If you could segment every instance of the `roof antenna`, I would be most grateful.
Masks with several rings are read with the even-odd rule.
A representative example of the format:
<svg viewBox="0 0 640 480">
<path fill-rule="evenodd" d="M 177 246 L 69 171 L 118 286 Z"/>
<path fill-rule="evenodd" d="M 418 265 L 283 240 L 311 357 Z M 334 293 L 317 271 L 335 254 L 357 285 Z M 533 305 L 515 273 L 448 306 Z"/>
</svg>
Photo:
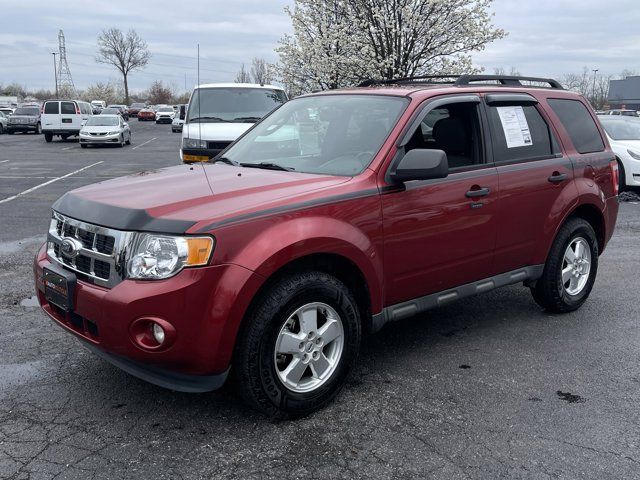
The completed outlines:
<svg viewBox="0 0 640 480">
<path fill-rule="evenodd" d="M 202 118 L 200 106 L 200 97 L 201 93 L 200 84 L 200 63 L 199 46 L 199 42 L 197 45 L 197 71 L 198 105 L 198 116 L 199 138 L 199 145 L 201 148 L 202 139 L 201 130 Z"/>
</svg>

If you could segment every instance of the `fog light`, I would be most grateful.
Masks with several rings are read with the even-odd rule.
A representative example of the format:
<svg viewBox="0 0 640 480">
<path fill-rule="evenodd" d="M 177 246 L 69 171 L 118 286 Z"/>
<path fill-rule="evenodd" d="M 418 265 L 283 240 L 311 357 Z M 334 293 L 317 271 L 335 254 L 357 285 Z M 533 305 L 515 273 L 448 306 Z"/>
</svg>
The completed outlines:
<svg viewBox="0 0 640 480">
<path fill-rule="evenodd" d="M 162 345 L 164 343 L 165 339 L 165 332 L 163 328 L 157 323 L 153 323 L 152 330 L 154 338 L 158 344 Z"/>
</svg>

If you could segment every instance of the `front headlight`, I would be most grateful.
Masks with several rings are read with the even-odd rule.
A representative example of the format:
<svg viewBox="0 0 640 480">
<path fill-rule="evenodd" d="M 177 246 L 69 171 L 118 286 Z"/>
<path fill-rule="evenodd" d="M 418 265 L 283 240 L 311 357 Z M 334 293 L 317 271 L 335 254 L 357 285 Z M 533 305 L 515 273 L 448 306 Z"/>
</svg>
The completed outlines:
<svg viewBox="0 0 640 480">
<path fill-rule="evenodd" d="M 630 156 L 636 160 L 640 160 L 640 153 L 636 152 L 632 150 L 628 149 L 627 151 Z"/>
<path fill-rule="evenodd" d="M 206 148 L 207 144 L 206 140 L 197 139 L 189 138 L 183 138 L 183 148 Z"/>
<path fill-rule="evenodd" d="M 116 135 L 120 133 L 119 131 L 111 131 L 106 134 L 108 135 Z"/>
<path fill-rule="evenodd" d="M 143 233 L 137 235 L 132 251 L 127 262 L 128 277 L 135 279 L 149 279 L 156 280 L 168 278 L 176 274 L 186 267 L 202 266 L 208 263 L 214 247 L 213 237 L 178 237 L 154 234 Z"/>
</svg>

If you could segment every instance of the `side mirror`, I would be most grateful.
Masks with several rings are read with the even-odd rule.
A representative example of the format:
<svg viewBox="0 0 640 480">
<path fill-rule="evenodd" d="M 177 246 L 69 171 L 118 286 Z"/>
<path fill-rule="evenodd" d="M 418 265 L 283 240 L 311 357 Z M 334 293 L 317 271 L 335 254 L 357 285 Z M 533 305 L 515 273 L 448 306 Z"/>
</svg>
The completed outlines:
<svg viewBox="0 0 640 480">
<path fill-rule="evenodd" d="M 406 153 L 394 169 L 390 173 L 390 178 L 395 182 L 404 182 L 414 180 L 426 180 L 431 179 L 444 178 L 448 176 L 448 162 L 446 153 L 442 150 L 422 149 L 413 149 Z"/>
<path fill-rule="evenodd" d="M 179 114 L 179 118 L 180 120 L 184 120 L 186 115 L 185 110 L 186 112 L 185 106 L 183 105 L 180 106 Z"/>
</svg>

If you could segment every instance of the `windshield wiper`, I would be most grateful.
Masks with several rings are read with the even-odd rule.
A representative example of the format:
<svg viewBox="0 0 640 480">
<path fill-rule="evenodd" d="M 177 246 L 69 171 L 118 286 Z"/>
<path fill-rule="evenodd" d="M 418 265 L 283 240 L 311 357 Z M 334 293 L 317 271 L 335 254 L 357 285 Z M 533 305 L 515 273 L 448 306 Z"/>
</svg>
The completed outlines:
<svg viewBox="0 0 640 480">
<path fill-rule="evenodd" d="M 234 119 L 234 121 L 238 121 L 247 122 L 247 121 L 252 122 L 256 122 L 262 118 L 260 117 L 255 117 L 250 116 L 246 117 L 238 117 Z"/>
<path fill-rule="evenodd" d="M 199 117 L 189 118 L 189 121 L 211 120 L 212 120 L 220 122 L 231 122 L 228 120 L 226 120 L 222 118 L 213 116 L 201 116 Z"/>
<path fill-rule="evenodd" d="M 243 167 L 252 168 L 258 168 L 272 170 L 290 171 L 294 171 L 295 169 L 291 167 L 286 167 L 275 163 L 267 162 L 262 162 L 257 164 L 249 163 L 240 163 L 239 165 Z"/>
<path fill-rule="evenodd" d="M 238 166 L 242 165 L 238 162 L 230 159 L 226 157 L 219 157 L 214 159 L 211 163 L 215 163 L 219 162 L 227 164 L 234 166 Z"/>
</svg>

